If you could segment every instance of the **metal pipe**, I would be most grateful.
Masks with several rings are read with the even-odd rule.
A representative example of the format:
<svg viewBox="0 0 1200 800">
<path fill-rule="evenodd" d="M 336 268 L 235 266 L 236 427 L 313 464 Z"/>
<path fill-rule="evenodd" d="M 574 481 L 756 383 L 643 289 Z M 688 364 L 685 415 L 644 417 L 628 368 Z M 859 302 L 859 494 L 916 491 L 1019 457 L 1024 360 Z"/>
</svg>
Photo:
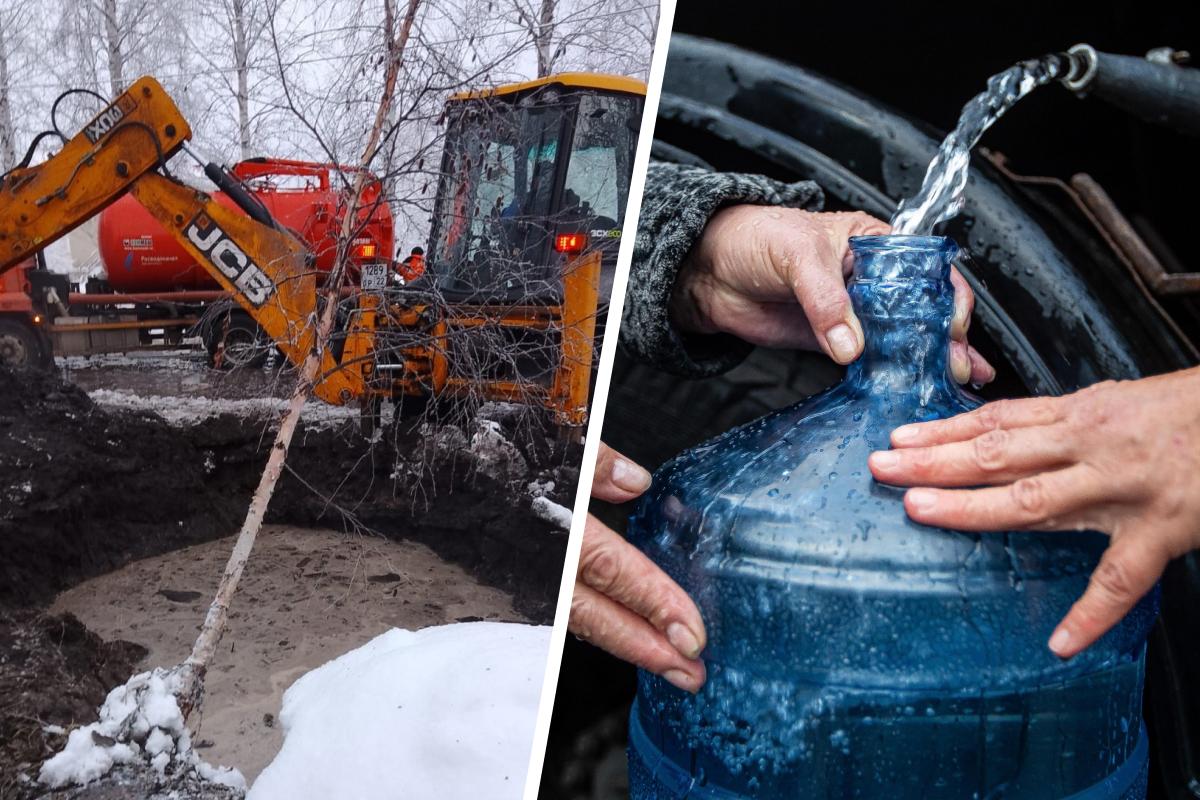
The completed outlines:
<svg viewBox="0 0 1200 800">
<path fill-rule="evenodd" d="M 1160 48 L 1145 58 L 1099 52 L 1088 44 L 1077 44 L 1069 50 L 1073 66 L 1062 83 L 1081 97 L 1094 95 L 1146 121 L 1192 135 L 1200 136 L 1200 70 L 1183 66 L 1180 62 L 1186 60 L 1187 54 Z"/>
<path fill-rule="evenodd" d="M 166 303 L 207 303 L 227 299 L 231 296 L 228 292 L 217 290 L 190 290 L 186 291 L 170 292 L 118 294 L 117 293 L 103 294 L 71 293 L 68 300 L 69 305 L 110 305 Z"/>
<path fill-rule="evenodd" d="M 73 333 L 78 332 L 162 328 L 190 326 L 196 322 L 198 318 L 175 318 L 177 319 L 153 320 L 139 320 L 97 323 L 84 323 L 76 325 L 65 325 L 55 324 L 48 326 L 47 330 L 52 333 Z"/>
<path fill-rule="evenodd" d="M 108 305 L 174 303 L 209 303 L 231 299 L 231 293 L 220 290 L 182 290 L 180 291 L 131 293 L 94 294 L 74 292 L 69 295 L 68 305 Z M 358 287 L 342 286 L 340 294 L 341 298 L 349 298 L 359 293 Z"/>
</svg>

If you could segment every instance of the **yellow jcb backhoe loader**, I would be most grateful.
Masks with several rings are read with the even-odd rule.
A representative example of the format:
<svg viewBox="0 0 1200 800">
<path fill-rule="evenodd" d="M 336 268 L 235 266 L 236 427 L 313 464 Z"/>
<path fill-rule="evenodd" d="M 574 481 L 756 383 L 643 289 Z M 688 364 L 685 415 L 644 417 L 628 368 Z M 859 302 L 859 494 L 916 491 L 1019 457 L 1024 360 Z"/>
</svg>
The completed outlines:
<svg viewBox="0 0 1200 800">
<path fill-rule="evenodd" d="M 360 287 L 332 347 L 325 348 L 315 394 L 330 404 L 361 403 L 367 419 L 374 419 L 382 400 L 464 395 L 542 405 L 551 410 L 558 424 L 577 426 L 585 422 L 601 283 L 616 255 L 645 88 L 642 83 L 613 75 L 569 74 L 452 97 L 447 105 L 447 135 L 425 276 L 407 286 L 395 287 L 389 262 L 363 266 Z M 0 177 L 0 274 L 48 245 L 130 191 L 262 328 L 291 363 L 300 365 L 314 346 L 318 278 L 301 239 L 281 226 L 226 169 L 209 162 L 204 173 L 239 205 L 242 212 L 228 209 L 167 173 L 167 162 L 193 135 L 188 124 L 158 81 L 145 76 L 109 105 L 46 162 L 32 166 L 26 162 Z"/>
</svg>

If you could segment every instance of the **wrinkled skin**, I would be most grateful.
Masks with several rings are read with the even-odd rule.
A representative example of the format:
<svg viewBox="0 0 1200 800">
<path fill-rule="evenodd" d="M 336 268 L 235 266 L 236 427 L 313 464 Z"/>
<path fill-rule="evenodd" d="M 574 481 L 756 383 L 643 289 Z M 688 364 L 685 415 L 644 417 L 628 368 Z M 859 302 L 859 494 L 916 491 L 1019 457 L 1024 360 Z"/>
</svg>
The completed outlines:
<svg viewBox="0 0 1200 800">
<path fill-rule="evenodd" d="M 633 545 L 589 514 L 586 521 L 569 622 L 572 633 L 631 663 L 660 675 L 682 690 L 696 692 L 705 682 L 705 667 L 698 657 L 705 643 L 705 633 L 699 610 L 685 592 Z M 592 488 L 592 497 L 614 503 L 626 502 L 641 495 L 650 486 L 651 476 L 646 470 L 601 443 Z"/>
<path fill-rule="evenodd" d="M 821 350 L 839 364 L 848 364 L 862 353 L 864 342 L 862 328 L 853 312 L 846 286 L 853 265 L 848 243 L 850 237 L 891 233 L 888 224 L 862 212 L 813 212 L 781 207 L 738 205 L 719 210 L 709 221 L 702 236 L 680 269 L 671 303 L 672 318 L 681 330 L 698 333 L 730 333 L 752 343 L 769 347 Z M 958 382 L 986 383 L 995 377 L 994 369 L 965 342 L 974 301 L 973 294 L 956 269 L 950 277 L 955 288 L 955 311 L 951 327 L 951 370 Z"/>
<path fill-rule="evenodd" d="M 1102 383 L 1063 397 L 998 401 L 954 418 L 896 428 L 890 437 L 894 450 L 872 453 L 868 464 L 877 481 L 909 487 L 904 504 L 910 518 L 925 524 L 969 531 L 1010 530 L 1066 531 L 1091 529 L 1107 533 L 1111 540 L 1084 593 L 1054 630 L 1047 645 L 1057 655 L 1066 659 L 1085 649 L 1123 618 L 1161 576 L 1169 560 L 1200 546 L 1200 368 L 1134 381 Z"/>
</svg>

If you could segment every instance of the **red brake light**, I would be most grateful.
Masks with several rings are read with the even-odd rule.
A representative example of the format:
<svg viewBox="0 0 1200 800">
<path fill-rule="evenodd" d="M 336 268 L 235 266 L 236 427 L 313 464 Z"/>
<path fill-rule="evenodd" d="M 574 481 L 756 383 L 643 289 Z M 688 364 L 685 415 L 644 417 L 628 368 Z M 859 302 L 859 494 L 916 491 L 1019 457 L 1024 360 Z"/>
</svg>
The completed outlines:
<svg viewBox="0 0 1200 800">
<path fill-rule="evenodd" d="M 581 233 L 557 234 L 555 241 L 555 251 L 562 253 L 578 253 L 583 251 L 587 244 L 587 235 Z"/>
<path fill-rule="evenodd" d="M 374 258 L 377 251 L 377 246 L 373 243 L 366 243 L 368 244 L 363 244 L 358 247 L 358 254 L 359 258 L 366 259 Z"/>
</svg>

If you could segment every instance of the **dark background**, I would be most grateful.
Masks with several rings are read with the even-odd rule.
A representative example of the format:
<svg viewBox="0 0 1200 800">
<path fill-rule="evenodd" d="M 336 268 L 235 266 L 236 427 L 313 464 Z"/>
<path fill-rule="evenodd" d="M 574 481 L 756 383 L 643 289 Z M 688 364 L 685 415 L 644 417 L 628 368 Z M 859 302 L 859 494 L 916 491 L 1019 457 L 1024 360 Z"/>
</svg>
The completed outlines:
<svg viewBox="0 0 1200 800">
<path fill-rule="evenodd" d="M 1200 2 L 1132 2 L 1040 3 L 848 2 L 843 0 L 796 3 L 719 3 L 702 0 L 680 0 L 673 30 L 728 42 L 810 68 L 874 98 L 944 133 L 954 126 L 963 103 L 982 90 L 988 77 L 1023 59 L 1064 50 L 1080 42 L 1111 53 L 1138 55 L 1163 45 L 1193 53 L 1193 65 L 1200 65 Z M 1084 170 L 1097 179 L 1127 216 L 1141 216 L 1152 222 L 1177 253 L 1186 252 L 1198 207 L 1196 191 L 1200 183 L 1200 141 L 1142 123 L 1098 100 L 1079 100 L 1057 84 L 1033 91 L 985 134 L 980 145 L 1005 153 L 1016 172 L 1065 178 Z"/>
<path fill-rule="evenodd" d="M 1066 49 L 1081 41 L 1107 52 L 1136 55 L 1164 45 L 1194 53 L 1200 64 L 1200 3 L 1131 2 L 1004 4 L 909 2 L 724 3 L 680 0 L 673 30 L 728 42 L 814 70 L 929 126 L 939 139 L 956 121 L 963 103 L 983 89 L 987 78 L 1020 60 Z M 1191 254 L 1200 182 L 1200 140 L 1149 126 L 1096 99 L 1080 100 L 1056 84 L 1033 92 L 986 133 L 981 145 L 1005 154 L 1014 172 L 1067 179 L 1077 171 L 1092 174 L 1130 219 L 1159 233 L 1183 269 L 1198 269 Z M 816 391 L 839 376 L 827 361 L 799 354 L 786 377 L 770 373 L 780 361 L 756 356 L 720 381 L 687 382 L 665 376 L 660 379 L 618 355 L 609 396 L 604 439 L 652 469 L 679 450 L 745 420 L 793 401 L 788 393 Z M 564 656 L 540 795 L 548 800 L 622 797 L 619 771 L 626 713 L 636 685 L 634 669 L 569 636 Z M 593 512 L 619 531 L 631 508 L 593 503 Z M 639 407 L 663 397 L 681 400 L 679 409 Z M 723 409 L 720 413 L 695 413 L 698 408 Z M 678 385 L 664 389 L 655 382 Z"/>
</svg>

